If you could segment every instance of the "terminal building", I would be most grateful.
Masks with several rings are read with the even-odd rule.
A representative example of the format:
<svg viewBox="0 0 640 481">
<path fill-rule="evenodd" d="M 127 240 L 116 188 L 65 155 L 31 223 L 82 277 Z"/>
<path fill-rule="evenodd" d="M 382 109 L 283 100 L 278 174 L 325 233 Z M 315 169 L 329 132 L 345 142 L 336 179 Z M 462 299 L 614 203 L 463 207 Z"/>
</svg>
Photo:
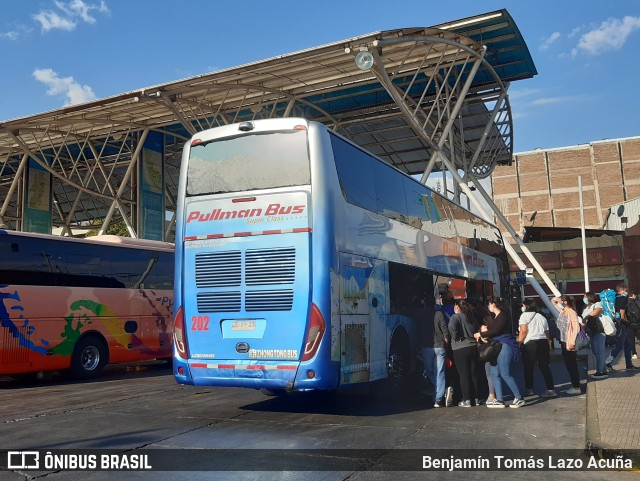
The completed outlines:
<svg viewBox="0 0 640 481">
<path fill-rule="evenodd" d="M 585 287 L 585 275 L 581 236 L 581 219 L 584 219 L 589 286 L 590 290 L 596 292 L 622 281 L 628 282 L 632 290 L 640 288 L 640 156 L 640 137 L 593 141 L 587 144 L 550 149 L 537 149 L 533 151 L 514 154 L 512 165 L 498 165 L 492 175 L 492 188 L 494 201 L 562 292 L 570 294 L 583 294 Z M 579 178 L 581 180 L 582 204 L 581 210 Z M 518 267 L 512 263 L 512 272 Z M 525 289 L 526 293 L 533 295 L 531 290 Z"/>
</svg>

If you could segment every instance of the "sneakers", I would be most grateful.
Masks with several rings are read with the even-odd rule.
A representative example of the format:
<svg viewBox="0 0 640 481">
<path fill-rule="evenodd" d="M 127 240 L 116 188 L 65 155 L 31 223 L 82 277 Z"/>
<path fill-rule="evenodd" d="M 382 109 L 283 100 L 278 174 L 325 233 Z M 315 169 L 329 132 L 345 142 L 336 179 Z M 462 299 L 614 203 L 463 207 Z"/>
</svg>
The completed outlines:
<svg viewBox="0 0 640 481">
<path fill-rule="evenodd" d="M 522 398 L 516 398 L 513 402 L 509 407 L 512 408 L 519 408 L 525 405 L 525 400 Z"/>
<path fill-rule="evenodd" d="M 637 367 L 633 365 L 631 365 L 624 368 L 627 370 L 636 370 L 640 369 L 640 368 Z"/>
<path fill-rule="evenodd" d="M 533 389 L 526 389 L 525 395 L 529 396 L 533 396 L 534 394 L 534 393 Z"/>
<path fill-rule="evenodd" d="M 484 399 L 477 399 L 476 397 L 475 401 L 475 405 L 477 406 L 482 405 L 486 403 L 486 400 Z"/>
<path fill-rule="evenodd" d="M 566 391 L 567 394 L 572 395 L 577 395 L 581 394 L 581 390 L 578 388 L 572 387 Z"/>
<path fill-rule="evenodd" d="M 436 401 L 433 406 L 435 408 L 439 408 L 443 406 L 444 405 L 440 402 Z"/>
<path fill-rule="evenodd" d="M 453 406 L 453 397 L 454 391 L 452 386 L 448 386 L 445 391 L 445 407 L 449 407 Z"/>
<path fill-rule="evenodd" d="M 468 408 L 472 407 L 471 402 L 470 400 L 467 400 L 459 402 L 458 406 L 461 407 L 468 407 Z"/>
<path fill-rule="evenodd" d="M 557 394 L 555 390 L 548 390 L 546 391 L 540 395 L 541 397 L 545 398 L 549 398 L 557 396 Z"/>
<path fill-rule="evenodd" d="M 632 359 L 635 360 L 639 359 L 638 358 L 638 357 L 637 353 L 633 353 L 632 355 Z"/>
<path fill-rule="evenodd" d="M 494 398 L 488 398 L 486 402 L 486 406 L 489 408 L 505 408 L 505 404 L 502 400 L 498 400 Z"/>
<path fill-rule="evenodd" d="M 611 363 L 607 363 L 606 366 L 606 371 L 607 373 L 611 373 L 615 371 Z"/>
<path fill-rule="evenodd" d="M 595 379 L 600 379 L 608 377 L 607 373 L 598 371 L 595 372 L 595 373 L 590 376 Z"/>
</svg>

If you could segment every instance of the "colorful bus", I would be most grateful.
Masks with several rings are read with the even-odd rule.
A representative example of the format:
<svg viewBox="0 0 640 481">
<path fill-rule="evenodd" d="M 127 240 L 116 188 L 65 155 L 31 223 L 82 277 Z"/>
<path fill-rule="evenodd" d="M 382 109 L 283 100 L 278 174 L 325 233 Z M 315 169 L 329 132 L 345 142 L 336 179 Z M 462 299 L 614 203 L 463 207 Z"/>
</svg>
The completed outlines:
<svg viewBox="0 0 640 481">
<path fill-rule="evenodd" d="M 173 245 L 163 242 L 124 238 L 107 235 L 80 239 L 0 230 L 0 376 L 29 377 L 45 371 L 67 371 L 77 378 L 93 377 L 107 364 L 131 362 L 157 358 L 172 358 L 173 277 L 174 253 Z"/>
<path fill-rule="evenodd" d="M 184 147 L 180 177 L 177 215 L 174 339 L 174 374 L 178 383 L 259 388 L 276 395 L 291 390 L 329 390 L 386 379 L 395 383 L 417 369 L 414 322 L 425 303 L 434 303 L 435 291 L 481 301 L 489 295 L 507 295 L 508 268 L 500 230 L 320 124 L 291 118 L 242 122 L 197 133 Z"/>
</svg>

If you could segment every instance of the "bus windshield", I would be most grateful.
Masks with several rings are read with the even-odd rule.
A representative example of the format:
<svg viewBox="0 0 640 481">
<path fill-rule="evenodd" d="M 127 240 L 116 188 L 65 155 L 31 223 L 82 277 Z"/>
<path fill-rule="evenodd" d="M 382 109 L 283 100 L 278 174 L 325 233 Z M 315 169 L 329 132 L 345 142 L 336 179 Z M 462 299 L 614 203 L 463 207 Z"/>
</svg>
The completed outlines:
<svg viewBox="0 0 640 481">
<path fill-rule="evenodd" d="M 290 130 L 254 134 L 214 141 L 192 146 L 189 161 L 187 176 L 187 195 L 191 196 L 243 191 L 310 184 L 310 169 L 307 145 L 307 134 L 305 130 Z"/>
</svg>

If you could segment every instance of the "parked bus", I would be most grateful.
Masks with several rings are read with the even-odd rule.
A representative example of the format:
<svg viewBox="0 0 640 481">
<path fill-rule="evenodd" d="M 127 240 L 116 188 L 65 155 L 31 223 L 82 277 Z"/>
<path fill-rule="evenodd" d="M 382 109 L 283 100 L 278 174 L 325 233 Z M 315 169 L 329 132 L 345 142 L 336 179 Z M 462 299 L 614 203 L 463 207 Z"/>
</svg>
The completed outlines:
<svg viewBox="0 0 640 481">
<path fill-rule="evenodd" d="M 157 358 L 172 358 L 172 323 L 174 249 L 172 244 L 106 235 L 80 239 L 0 230 L 0 376 L 29 377 L 43 371 L 68 371 L 76 378 L 94 377 L 107 363 L 122 363 Z"/>
<path fill-rule="evenodd" d="M 320 124 L 292 118 L 245 122 L 200 132 L 185 145 L 180 175 L 176 235 L 174 374 L 178 383 L 198 385 L 235 386 L 266 389 L 271 395 L 293 390 L 328 390 L 385 379 L 397 383 L 417 368 L 413 319 L 425 303 L 434 303 L 435 292 L 482 301 L 489 295 L 507 295 L 508 268 L 500 230 Z"/>
</svg>

